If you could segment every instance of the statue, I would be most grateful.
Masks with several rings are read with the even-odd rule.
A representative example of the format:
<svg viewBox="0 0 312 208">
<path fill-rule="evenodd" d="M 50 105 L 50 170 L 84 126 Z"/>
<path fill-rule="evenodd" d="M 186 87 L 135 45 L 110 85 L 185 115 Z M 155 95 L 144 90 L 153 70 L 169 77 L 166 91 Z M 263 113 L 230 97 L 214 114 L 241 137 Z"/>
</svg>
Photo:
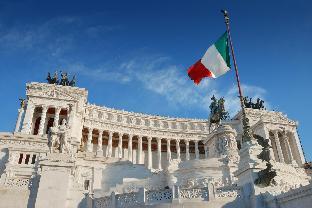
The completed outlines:
<svg viewBox="0 0 312 208">
<path fill-rule="evenodd" d="M 52 79 L 52 84 L 58 84 L 59 80 L 58 82 L 58 75 L 56 70 Z"/>
<path fill-rule="evenodd" d="M 74 87 L 75 87 L 76 83 L 76 75 L 74 75 L 72 79 L 69 83 L 69 86 Z"/>
<path fill-rule="evenodd" d="M 48 144 L 50 152 L 50 153 L 59 151 L 61 153 L 71 153 L 71 148 L 70 143 L 68 140 L 68 132 L 69 128 L 67 126 L 66 121 L 67 120 L 63 119 L 60 126 L 54 127 L 50 127 L 49 131 L 48 132 Z"/>
<path fill-rule="evenodd" d="M 25 108 L 26 104 L 26 100 L 22 98 L 19 98 L 20 102 L 20 108 Z"/>
<path fill-rule="evenodd" d="M 69 84 L 68 78 L 68 74 L 65 72 L 61 72 L 61 79 L 59 84 L 64 86 L 68 86 Z"/>
<path fill-rule="evenodd" d="M 50 73 L 49 71 L 46 79 L 50 85 L 51 83 L 52 85 L 52 79 Z"/>
<path fill-rule="evenodd" d="M 270 162 L 271 158 L 270 151 L 271 146 L 269 144 L 269 140 L 262 137 L 258 135 L 253 135 L 256 140 L 257 138 L 257 142 L 262 146 L 262 151 L 257 157 L 263 161 L 266 161 L 266 168 L 258 172 L 258 178 L 255 180 L 255 184 L 262 186 L 268 186 L 272 184 L 275 184 L 274 178 L 276 175 L 276 171 L 273 169 L 271 168 L 273 167 L 271 163 Z"/>
<path fill-rule="evenodd" d="M 76 75 L 74 75 L 71 81 L 69 81 L 69 77 L 67 72 L 62 72 L 61 70 L 60 74 L 61 72 L 61 78 L 62 79 L 58 80 L 58 74 L 56 70 L 52 78 L 50 73 L 49 71 L 46 79 L 47 80 L 49 84 L 57 84 L 65 86 L 70 86 L 75 87 L 76 85 Z"/>
<path fill-rule="evenodd" d="M 210 128 L 212 123 L 219 124 L 221 120 L 226 120 L 230 118 L 229 113 L 225 110 L 225 106 L 224 105 L 225 101 L 224 98 L 220 98 L 217 102 L 217 100 L 213 94 L 213 97 L 211 98 L 212 102 L 209 107 L 210 109 L 210 113 L 209 122 L 210 120 L 209 130 L 210 132 Z"/>
<path fill-rule="evenodd" d="M 259 98 L 257 98 L 256 103 L 254 103 L 252 102 L 252 98 L 249 98 L 249 102 L 248 100 L 248 96 L 247 96 L 243 98 L 243 101 L 245 108 L 260 109 L 265 109 L 264 106 L 264 101 Z"/>
</svg>

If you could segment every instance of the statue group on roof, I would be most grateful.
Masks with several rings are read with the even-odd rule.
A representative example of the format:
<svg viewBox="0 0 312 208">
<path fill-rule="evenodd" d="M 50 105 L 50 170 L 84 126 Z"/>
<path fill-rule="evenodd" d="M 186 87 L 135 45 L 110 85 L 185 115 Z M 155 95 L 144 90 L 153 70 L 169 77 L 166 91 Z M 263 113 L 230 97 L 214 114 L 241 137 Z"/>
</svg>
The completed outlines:
<svg viewBox="0 0 312 208">
<path fill-rule="evenodd" d="M 252 98 L 250 98 L 247 96 L 243 98 L 245 108 L 260 109 L 265 109 L 264 106 L 264 101 L 259 98 L 256 99 L 258 100 L 254 103 L 252 102 Z"/>
<path fill-rule="evenodd" d="M 76 76 L 75 74 L 69 82 L 69 76 L 67 72 L 62 72 L 62 71 L 60 72 L 61 76 L 61 77 L 60 81 L 58 78 L 58 74 L 56 70 L 54 74 L 52 78 L 50 73 L 49 71 L 46 79 L 47 80 L 49 84 L 54 84 L 58 85 L 67 86 L 75 87 L 76 85 Z"/>
</svg>

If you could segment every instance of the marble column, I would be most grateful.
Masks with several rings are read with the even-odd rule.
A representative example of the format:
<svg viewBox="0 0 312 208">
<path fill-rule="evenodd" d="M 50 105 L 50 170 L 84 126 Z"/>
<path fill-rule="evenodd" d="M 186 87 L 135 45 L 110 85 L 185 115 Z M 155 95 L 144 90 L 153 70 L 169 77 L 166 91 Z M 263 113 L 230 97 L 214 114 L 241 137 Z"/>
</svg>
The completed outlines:
<svg viewBox="0 0 312 208">
<path fill-rule="evenodd" d="M 167 139 L 167 160 L 170 162 L 172 158 L 171 157 L 171 150 L 170 146 L 172 146 L 170 144 L 171 140 L 169 139 Z"/>
<path fill-rule="evenodd" d="M 270 138 L 269 129 L 264 126 L 263 128 L 264 132 L 264 138 L 269 140 L 268 141 L 269 145 L 273 148 L 269 148 L 270 150 L 270 155 L 272 160 L 276 161 L 274 153 L 273 146 L 272 142 Z"/>
<path fill-rule="evenodd" d="M 152 137 L 147 137 L 148 141 L 148 162 L 147 160 L 148 164 L 147 165 L 148 169 L 152 169 L 152 150 L 151 145 Z"/>
<path fill-rule="evenodd" d="M 133 135 L 131 134 L 129 134 L 128 145 L 128 160 L 132 162 L 133 161 L 132 156 L 132 139 Z"/>
<path fill-rule="evenodd" d="M 179 161 L 181 159 L 180 146 L 180 140 L 178 139 L 176 139 L 176 144 L 177 158 Z"/>
<path fill-rule="evenodd" d="M 290 164 L 294 163 L 294 160 L 292 152 L 289 141 L 289 137 L 285 134 L 283 136 L 285 143 L 285 147 L 286 145 L 287 152 L 289 163 L 292 163 Z"/>
<path fill-rule="evenodd" d="M 278 154 L 279 158 L 279 162 L 284 163 L 284 159 L 281 146 L 280 143 L 280 141 L 278 136 L 278 132 L 276 129 L 274 132 L 273 130 L 274 136 L 274 137 L 276 144 Z"/>
<path fill-rule="evenodd" d="M 195 159 L 199 159 L 199 152 L 198 145 L 198 141 L 194 141 L 195 145 Z"/>
<path fill-rule="evenodd" d="M 295 157 L 296 162 L 297 160 L 298 165 L 301 165 L 305 163 L 305 158 L 303 152 L 302 146 L 297 132 L 296 127 L 295 127 L 293 131 L 290 132 L 292 133 L 291 136 L 293 142 L 294 140 L 294 144 L 295 146 L 296 144 L 295 149 L 296 147 L 299 153 L 299 159 L 297 156 L 297 158 Z"/>
<path fill-rule="evenodd" d="M 158 169 L 161 169 L 161 138 L 157 138 L 157 153 L 158 165 Z"/>
<path fill-rule="evenodd" d="M 97 155 L 99 156 L 103 156 L 102 144 L 103 142 L 103 130 L 99 130 L 98 144 L 97 149 Z"/>
<path fill-rule="evenodd" d="M 67 114 L 68 112 L 68 120 L 67 118 L 68 122 L 68 126 L 72 126 L 73 121 L 74 117 L 75 109 L 73 104 L 69 104 L 68 108 L 66 109 L 68 109 Z"/>
<path fill-rule="evenodd" d="M 142 164 L 142 155 L 143 157 L 142 152 L 142 137 L 140 134 L 138 137 L 138 151 L 137 160 L 137 164 Z"/>
<path fill-rule="evenodd" d="M 111 157 L 112 155 L 112 142 L 113 132 L 109 131 L 108 145 L 106 153 L 106 157 Z"/>
<path fill-rule="evenodd" d="M 24 112 L 24 107 L 20 107 L 22 108 L 18 109 L 18 115 L 16 123 L 14 132 L 18 132 L 20 129 L 21 122 L 22 116 Z"/>
<path fill-rule="evenodd" d="M 204 147 L 205 153 L 205 158 L 207 159 L 209 157 L 208 146 L 205 145 Z"/>
<path fill-rule="evenodd" d="M 186 160 L 190 160 L 189 146 L 189 140 L 185 140 L 186 148 Z"/>
<path fill-rule="evenodd" d="M 86 148 L 87 152 L 92 152 L 92 135 L 93 129 L 92 128 L 88 128 L 88 137 L 87 144 Z"/>
<path fill-rule="evenodd" d="M 54 127 L 58 126 L 59 122 L 59 116 L 61 111 L 61 107 L 57 107 L 55 110 L 55 115 L 53 125 Z"/>
<path fill-rule="evenodd" d="M 123 134 L 121 133 L 119 133 L 118 148 L 118 158 L 122 158 L 122 138 Z"/>
<path fill-rule="evenodd" d="M 42 112 L 40 122 L 38 134 L 39 135 L 41 136 L 44 135 L 44 130 L 46 122 L 46 117 L 48 109 L 48 106 L 42 106 Z"/>
<path fill-rule="evenodd" d="M 27 104 L 25 115 L 22 123 L 22 128 L 21 132 L 25 133 L 26 134 L 31 134 L 32 132 L 32 124 L 33 118 L 35 107 L 36 106 L 32 103 L 28 101 Z"/>
</svg>

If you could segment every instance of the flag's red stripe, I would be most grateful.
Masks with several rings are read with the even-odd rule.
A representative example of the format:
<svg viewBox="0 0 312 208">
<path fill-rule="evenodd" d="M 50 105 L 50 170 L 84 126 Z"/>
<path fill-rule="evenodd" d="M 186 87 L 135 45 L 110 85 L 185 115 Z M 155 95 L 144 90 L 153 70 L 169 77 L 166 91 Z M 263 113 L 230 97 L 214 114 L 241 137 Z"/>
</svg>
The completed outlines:
<svg viewBox="0 0 312 208">
<path fill-rule="evenodd" d="M 201 60 L 198 61 L 188 69 L 188 76 L 193 80 L 195 84 L 199 84 L 202 79 L 202 78 L 207 77 L 212 77 L 212 75 L 210 71 L 201 63 Z"/>
</svg>

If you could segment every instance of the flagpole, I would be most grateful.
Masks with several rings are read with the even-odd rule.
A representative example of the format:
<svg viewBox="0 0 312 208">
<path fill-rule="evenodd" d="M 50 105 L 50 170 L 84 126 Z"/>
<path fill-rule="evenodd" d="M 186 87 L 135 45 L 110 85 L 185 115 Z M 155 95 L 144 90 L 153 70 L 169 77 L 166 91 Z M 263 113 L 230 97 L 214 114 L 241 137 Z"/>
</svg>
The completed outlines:
<svg viewBox="0 0 312 208">
<path fill-rule="evenodd" d="M 228 40 L 230 45 L 232 57 L 234 65 L 235 72 L 238 89 L 240 102 L 242 110 L 242 114 L 243 132 L 242 143 L 246 142 L 251 141 L 252 137 L 251 129 L 249 124 L 249 120 L 246 115 L 245 108 L 243 100 L 243 96 L 241 88 L 239 76 L 238 69 L 235 56 L 234 51 L 232 40 L 230 32 L 230 24 L 228 12 L 225 10 L 221 10 L 224 16 L 227 32 L 228 36 Z"/>
</svg>

